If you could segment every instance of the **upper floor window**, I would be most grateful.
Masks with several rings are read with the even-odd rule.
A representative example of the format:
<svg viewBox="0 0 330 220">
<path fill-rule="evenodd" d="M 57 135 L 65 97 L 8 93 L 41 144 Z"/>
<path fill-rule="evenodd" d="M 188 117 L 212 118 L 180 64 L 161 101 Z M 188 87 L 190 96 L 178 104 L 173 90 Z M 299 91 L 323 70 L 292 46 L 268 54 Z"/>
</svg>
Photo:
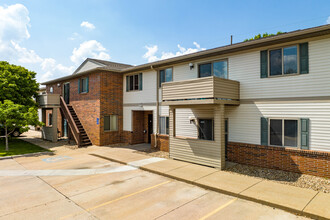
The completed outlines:
<svg viewBox="0 0 330 220">
<path fill-rule="evenodd" d="M 309 48 L 308 43 L 300 43 L 302 44 L 280 48 L 260 51 L 260 78 L 265 78 L 273 76 L 281 76 L 293 74 L 309 74 Z"/>
<path fill-rule="evenodd" d="M 142 90 L 142 73 L 140 73 L 138 74 L 126 76 L 126 91 L 135 91 Z"/>
<path fill-rule="evenodd" d="M 269 58 L 270 72 L 270 76 L 274 76 L 286 74 L 294 74 L 298 73 L 298 51 L 297 46 L 290 46 L 292 47 L 288 47 L 272 50 L 269 51 Z"/>
<path fill-rule="evenodd" d="M 199 75 L 200 79 L 202 77 L 216 76 L 217 77 L 228 79 L 228 64 L 227 60 L 220 60 L 222 61 L 217 61 L 208 63 L 200 64 L 198 67 Z"/>
<path fill-rule="evenodd" d="M 173 81 L 173 70 L 172 68 L 168 68 L 166 69 L 160 70 L 159 73 L 159 87 L 161 87 L 161 84 L 164 82 L 169 82 Z"/>
<path fill-rule="evenodd" d="M 78 80 L 78 93 L 88 93 L 89 89 L 89 77 L 84 77 L 86 78 L 82 78 Z"/>
</svg>

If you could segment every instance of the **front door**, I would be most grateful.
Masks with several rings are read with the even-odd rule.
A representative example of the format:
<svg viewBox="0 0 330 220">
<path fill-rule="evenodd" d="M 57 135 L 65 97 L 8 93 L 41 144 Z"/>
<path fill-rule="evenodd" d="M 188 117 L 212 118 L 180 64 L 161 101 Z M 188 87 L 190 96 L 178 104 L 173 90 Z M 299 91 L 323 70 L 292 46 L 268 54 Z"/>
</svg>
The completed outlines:
<svg viewBox="0 0 330 220">
<path fill-rule="evenodd" d="M 153 134 L 153 116 L 152 114 L 148 114 L 148 143 L 151 143 L 151 134 Z"/>
<path fill-rule="evenodd" d="M 69 104 L 70 98 L 70 83 L 65 83 L 64 86 L 64 94 L 63 94 L 65 102 L 67 103 L 65 104 Z"/>
</svg>

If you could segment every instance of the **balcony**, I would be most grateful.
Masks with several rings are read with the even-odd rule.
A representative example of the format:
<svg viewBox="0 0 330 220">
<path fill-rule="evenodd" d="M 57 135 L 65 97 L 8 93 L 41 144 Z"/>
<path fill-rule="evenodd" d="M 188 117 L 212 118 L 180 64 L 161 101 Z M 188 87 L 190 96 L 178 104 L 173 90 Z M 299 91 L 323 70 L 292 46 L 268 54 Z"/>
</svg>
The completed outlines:
<svg viewBox="0 0 330 220">
<path fill-rule="evenodd" d="M 240 83 L 237 81 L 210 76 L 212 77 L 207 77 L 181 81 L 162 83 L 162 105 L 181 105 L 204 104 L 239 104 L 239 90 Z"/>
<path fill-rule="evenodd" d="M 37 100 L 37 102 L 41 108 L 45 108 L 58 107 L 60 106 L 60 95 L 58 94 L 41 94 L 43 95 L 38 95 Z"/>
</svg>

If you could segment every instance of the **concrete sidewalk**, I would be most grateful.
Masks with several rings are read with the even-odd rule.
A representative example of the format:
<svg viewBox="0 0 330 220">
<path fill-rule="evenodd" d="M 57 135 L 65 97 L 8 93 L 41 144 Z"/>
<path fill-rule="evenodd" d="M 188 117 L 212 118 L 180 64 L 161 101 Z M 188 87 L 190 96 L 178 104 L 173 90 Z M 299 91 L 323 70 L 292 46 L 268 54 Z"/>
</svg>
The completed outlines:
<svg viewBox="0 0 330 220">
<path fill-rule="evenodd" d="M 133 149 L 117 148 L 104 148 L 92 153 L 94 156 L 98 156 L 106 159 L 124 164 L 131 165 L 147 171 L 175 179 L 182 181 L 208 189 L 240 198 L 260 203 L 273 207 L 282 209 L 299 215 L 303 215 L 314 218 L 323 219 L 330 219 L 330 194 L 327 194 L 308 189 L 277 183 L 273 181 L 263 180 L 256 178 L 232 173 L 208 167 L 180 161 L 168 159 L 158 161 L 148 156 L 136 153 Z M 155 160 L 155 162 L 144 165 L 138 161 Z"/>
</svg>

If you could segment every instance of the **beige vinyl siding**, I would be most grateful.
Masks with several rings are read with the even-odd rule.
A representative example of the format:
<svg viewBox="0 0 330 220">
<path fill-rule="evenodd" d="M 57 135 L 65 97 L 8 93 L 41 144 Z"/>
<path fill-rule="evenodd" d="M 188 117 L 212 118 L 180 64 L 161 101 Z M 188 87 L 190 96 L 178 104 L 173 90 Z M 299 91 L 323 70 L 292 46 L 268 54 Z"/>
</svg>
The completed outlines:
<svg viewBox="0 0 330 220">
<path fill-rule="evenodd" d="M 151 70 L 153 71 L 147 71 L 143 72 L 143 79 L 142 90 L 140 91 L 131 91 L 127 92 L 126 89 L 126 76 L 131 74 L 125 74 L 123 79 L 123 103 L 125 104 L 136 103 L 134 104 L 141 103 L 145 103 L 156 102 L 156 79 L 157 81 L 156 75 L 156 71 Z"/>
<path fill-rule="evenodd" d="M 169 106 L 159 106 L 159 115 L 162 116 L 169 116 Z"/>
<path fill-rule="evenodd" d="M 330 151 L 330 101 L 326 102 L 282 102 L 247 104 L 242 104 L 239 106 L 226 106 L 226 112 L 225 117 L 229 118 L 229 141 L 247 143 L 256 144 L 260 144 L 260 117 L 273 118 L 310 118 L 310 143 L 309 145 L 311 150 Z"/>
<path fill-rule="evenodd" d="M 214 98 L 235 99 L 239 99 L 239 82 L 220 78 L 211 76 L 212 77 L 206 77 L 195 79 L 183 81 L 175 82 L 171 82 L 163 84 L 162 88 L 163 92 L 162 96 L 162 100 L 176 100 L 183 99 L 206 98 Z"/>
<path fill-rule="evenodd" d="M 221 127 L 220 118 L 221 117 L 220 110 L 220 105 L 217 106 L 219 107 L 213 110 L 211 106 L 207 109 L 183 109 L 177 108 L 175 116 L 176 120 L 176 125 L 175 129 L 176 133 L 176 137 L 173 137 L 173 128 L 171 128 L 170 135 L 170 154 L 171 158 L 182 160 L 205 165 L 216 167 L 221 167 L 223 161 L 221 161 L 221 142 L 220 131 Z M 197 138 L 197 127 L 189 122 L 189 116 L 200 118 L 214 118 L 214 141 L 194 139 L 192 138 Z M 183 138 L 178 136 L 192 137 L 190 138 Z M 170 124 L 172 124 L 172 118 L 170 118 Z"/>
<path fill-rule="evenodd" d="M 97 64 L 91 61 L 87 61 L 89 62 L 86 62 L 76 74 L 82 72 L 90 70 L 95 68 L 105 66 L 101 64 Z"/>
</svg>

